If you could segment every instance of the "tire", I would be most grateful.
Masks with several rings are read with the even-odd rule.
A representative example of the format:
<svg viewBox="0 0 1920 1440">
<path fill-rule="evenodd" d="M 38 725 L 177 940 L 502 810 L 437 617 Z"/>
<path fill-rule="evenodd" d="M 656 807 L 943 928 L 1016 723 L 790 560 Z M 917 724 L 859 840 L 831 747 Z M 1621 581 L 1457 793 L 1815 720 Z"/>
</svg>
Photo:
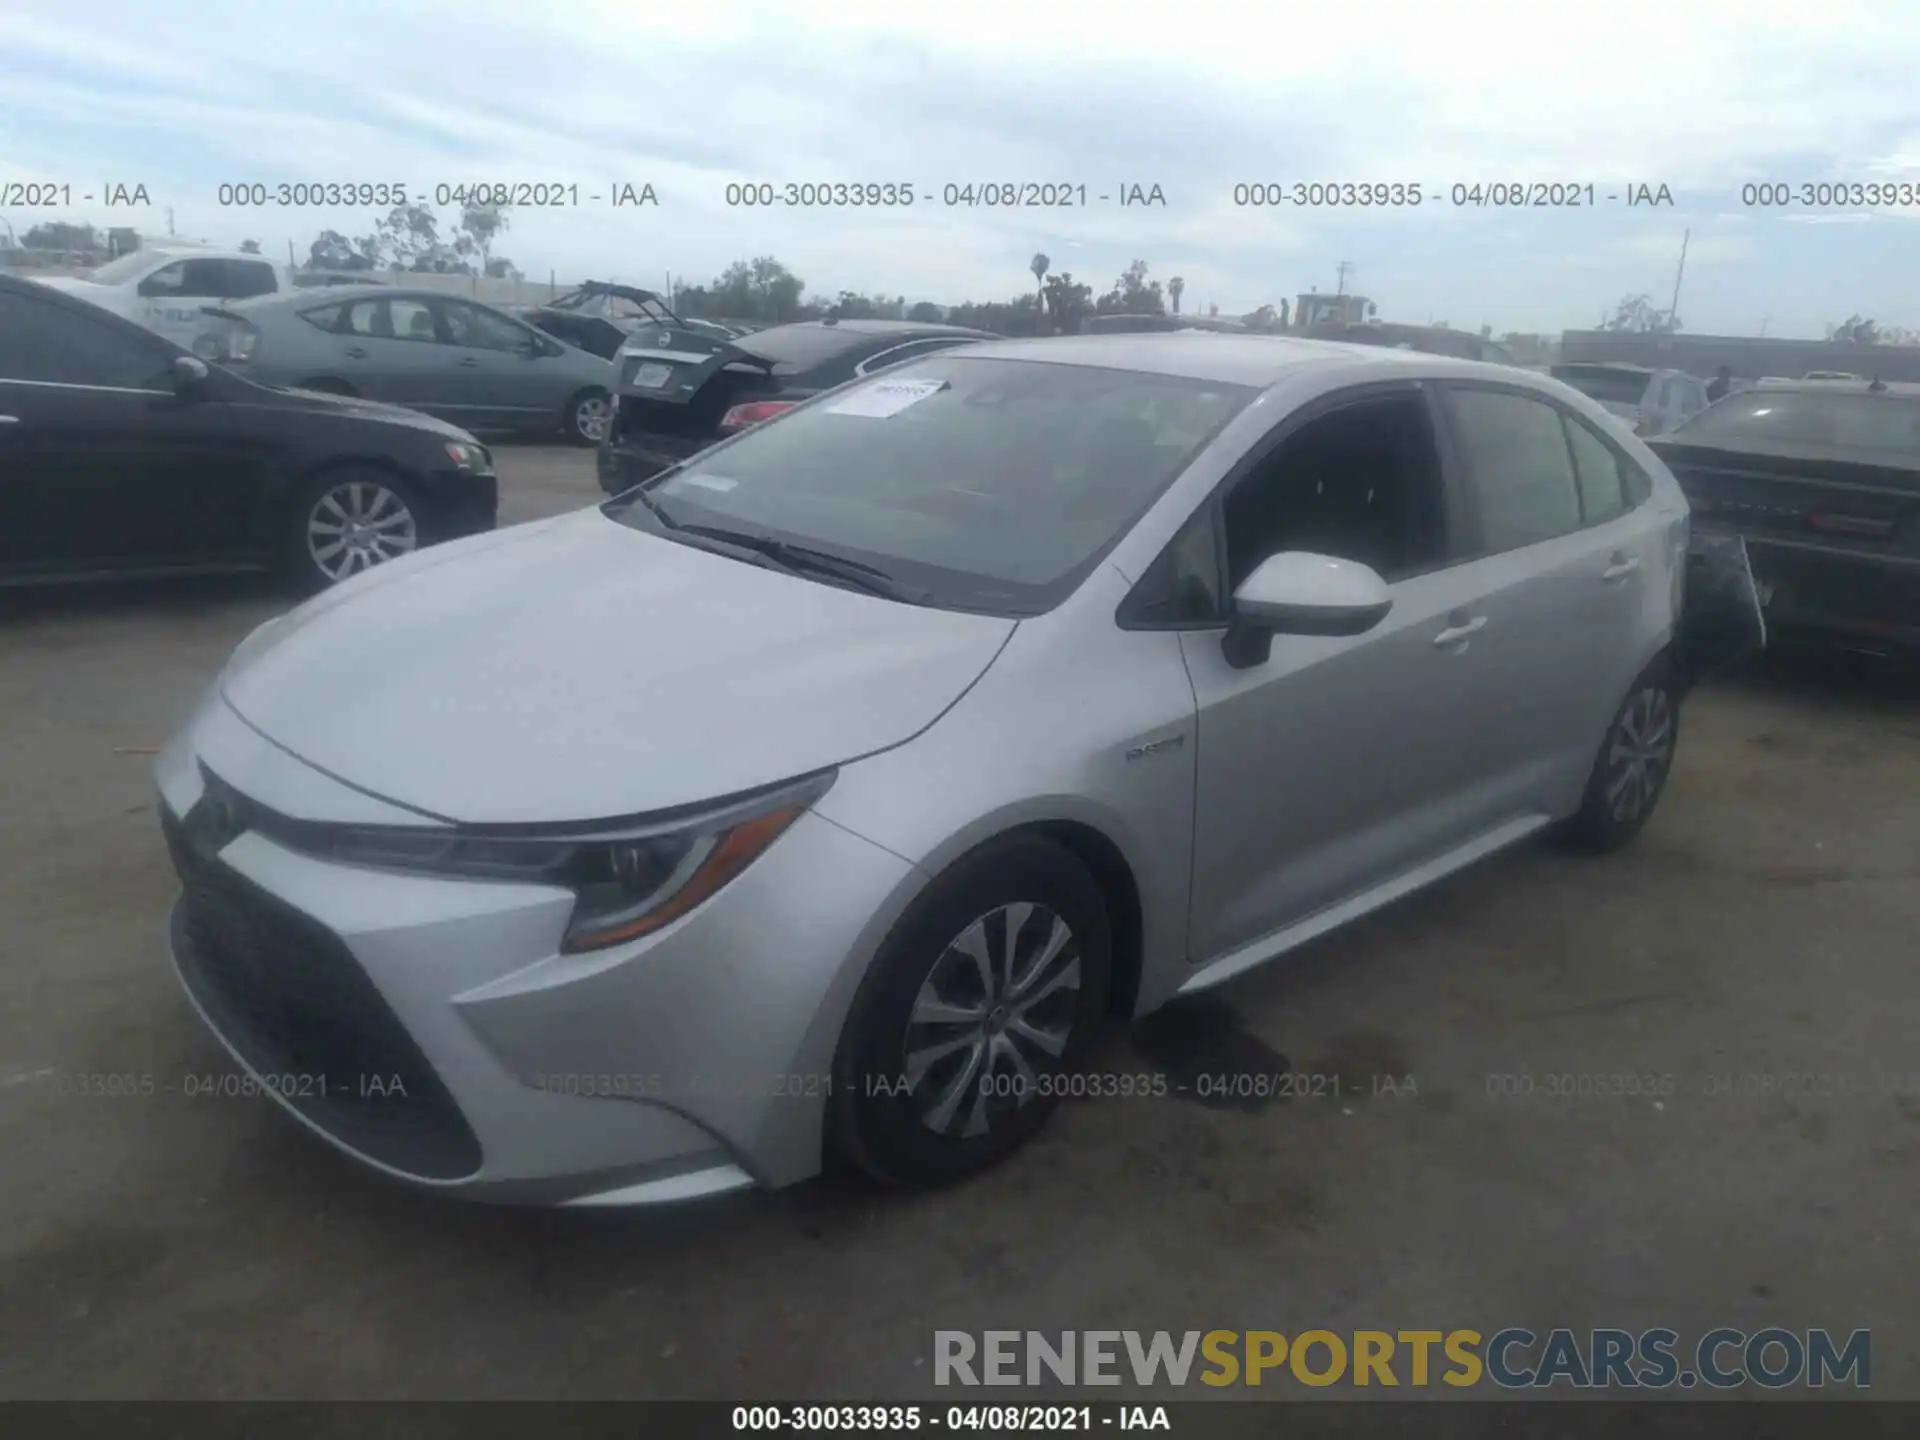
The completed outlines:
<svg viewBox="0 0 1920 1440">
<path fill-rule="evenodd" d="M 588 389 L 574 396 L 568 403 L 563 422 L 567 440 L 572 444 L 584 446 L 598 446 L 604 438 L 613 411 L 610 394 L 604 390 Z"/>
<path fill-rule="evenodd" d="M 1058 1080 L 1074 1071 L 1104 1019 L 1110 964 L 1110 925 L 1102 892 L 1086 869 L 1065 850 L 1038 836 L 1017 836 L 990 843 L 956 863 L 913 904 L 883 944 L 853 1004 L 836 1054 L 829 1148 L 878 1181 L 903 1188 L 923 1188 L 967 1179 L 1010 1155 L 1041 1129 L 1060 1097 Z M 1012 968 L 1005 967 L 1007 918 L 1015 920 Z M 912 1023 L 936 1007 L 946 1007 L 954 1019 Z M 985 972 L 970 952 L 977 948 L 988 957 Z"/>
<path fill-rule="evenodd" d="M 285 528 L 286 563 L 295 586 L 310 595 L 391 559 L 415 552 L 426 543 L 424 509 L 411 488 L 390 472 L 366 466 L 344 466 L 322 472 L 298 491 Z"/>
<path fill-rule="evenodd" d="M 1579 812 L 1568 820 L 1563 833 L 1577 848 L 1596 854 L 1622 848 L 1641 831 L 1657 806 L 1669 774 L 1679 734 L 1681 691 L 1677 669 L 1663 657 L 1639 675 L 1610 723 L 1594 763 Z"/>
</svg>

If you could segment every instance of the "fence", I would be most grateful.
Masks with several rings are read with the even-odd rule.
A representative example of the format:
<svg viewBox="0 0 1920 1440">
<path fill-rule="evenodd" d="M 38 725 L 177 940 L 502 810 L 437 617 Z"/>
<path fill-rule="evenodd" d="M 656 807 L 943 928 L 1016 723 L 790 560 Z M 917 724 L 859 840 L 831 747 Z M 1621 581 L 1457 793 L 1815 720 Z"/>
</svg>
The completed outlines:
<svg viewBox="0 0 1920 1440">
<path fill-rule="evenodd" d="M 1841 371 L 1889 381 L 1920 381 L 1920 346 L 1859 345 L 1819 341 L 1732 336 L 1645 334 L 1604 331 L 1565 331 L 1561 339 L 1562 362 L 1616 362 L 1682 370 L 1708 377 L 1725 364 L 1736 379 L 1797 378 L 1816 370 Z"/>
</svg>

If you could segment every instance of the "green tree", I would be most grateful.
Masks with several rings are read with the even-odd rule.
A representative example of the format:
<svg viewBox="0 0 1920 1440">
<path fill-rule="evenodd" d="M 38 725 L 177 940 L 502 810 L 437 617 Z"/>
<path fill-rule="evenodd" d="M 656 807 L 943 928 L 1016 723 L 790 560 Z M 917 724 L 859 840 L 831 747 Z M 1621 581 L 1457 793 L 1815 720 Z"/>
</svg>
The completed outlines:
<svg viewBox="0 0 1920 1440">
<path fill-rule="evenodd" d="M 1167 311 L 1160 281 L 1148 282 L 1146 278 L 1148 267 L 1144 260 L 1135 260 L 1118 279 L 1111 290 L 1097 299 L 1096 310 L 1098 314 L 1122 314 L 1163 315 Z"/>
<path fill-rule="evenodd" d="M 50 221 L 35 225 L 28 230 L 22 240 L 23 248 L 61 251 L 92 250 L 104 247 L 102 238 L 91 224 L 79 224 L 57 221 Z"/>
<path fill-rule="evenodd" d="M 1029 268 L 1036 280 L 1036 292 L 1043 310 L 1045 306 L 1045 279 L 1050 268 L 1050 257 L 1043 253 L 1037 252 L 1031 258 Z"/>
<path fill-rule="evenodd" d="M 941 307 L 931 302 L 923 301 L 912 305 L 907 314 L 907 319 L 919 323 L 941 323 L 945 317 Z"/>
<path fill-rule="evenodd" d="M 482 274 L 491 274 L 492 247 L 498 235 L 510 227 L 510 213 L 506 206 L 469 204 L 463 207 L 456 231 L 455 247 L 462 257 L 478 255 Z"/>
<path fill-rule="evenodd" d="M 260 241 L 249 239 L 242 242 L 240 249 L 241 253 L 256 255 L 261 253 Z"/>
<path fill-rule="evenodd" d="M 438 231 L 438 217 L 429 206 L 414 204 L 394 207 L 379 223 L 376 233 L 379 258 L 385 260 L 395 269 L 420 269 L 443 248 Z"/>
<path fill-rule="evenodd" d="M 1043 295 L 1046 313 L 1053 331 L 1060 334 L 1078 334 L 1086 317 L 1095 312 L 1091 286 L 1076 282 L 1069 271 L 1049 275 L 1044 284 Z"/>
<path fill-rule="evenodd" d="M 1880 343 L 1880 328 L 1874 320 L 1855 313 L 1840 325 L 1827 327 L 1827 339 L 1844 344 L 1872 345 Z"/>
</svg>

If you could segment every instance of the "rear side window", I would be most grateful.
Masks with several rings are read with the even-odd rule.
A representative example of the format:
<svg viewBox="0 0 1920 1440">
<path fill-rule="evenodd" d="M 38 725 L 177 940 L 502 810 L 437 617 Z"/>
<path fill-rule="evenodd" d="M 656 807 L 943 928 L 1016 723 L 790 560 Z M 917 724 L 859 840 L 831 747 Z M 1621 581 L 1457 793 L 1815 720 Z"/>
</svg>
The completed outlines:
<svg viewBox="0 0 1920 1440">
<path fill-rule="evenodd" d="M 1570 416 L 1563 416 L 1574 465 L 1583 515 L 1587 524 L 1597 524 L 1616 517 L 1628 508 L 1622 465 L 1615 452 L 1588 426 Z"/>
<path fill-rule="evenodd" d="M 240 299 L 275 293 L 278 289 L 277 280 L 272 266 L 266 262 L 224 261 L 227 272 L 226 288 L 222 292 L 223 298 Z"/>
<path fill-rule="evenodd" d="M 300 312 L 300 318 L 307 323 L 329 333 L 342 329 L 342 319 L 347 309 L 345 305 L 335 304 L 307 310 Z"/>
<path fill-rule="evenodd" d="M 1582 522 L 1579 490 L 1559 413 L 1545 402 L 1509 392 L 1473 389 L 1450 389 L 1446 403 L 1477 503 L 1484 551 L 1498 553 L 1549 540 L 1578 529 Z"/>
</svg>

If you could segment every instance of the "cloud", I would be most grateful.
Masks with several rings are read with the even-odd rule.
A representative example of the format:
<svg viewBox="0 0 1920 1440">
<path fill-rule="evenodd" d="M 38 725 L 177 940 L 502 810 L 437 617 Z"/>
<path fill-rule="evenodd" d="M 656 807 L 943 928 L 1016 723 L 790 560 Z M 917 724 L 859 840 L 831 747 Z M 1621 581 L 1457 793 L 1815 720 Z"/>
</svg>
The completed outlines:
<svg viewBox="0 0 1920 1440">
<path fill-rule="evenodd" d="M 871 3 L 636 6 L 629 0 L 583 0 L 559 10 L 493 0 L 389 6 L 358 0 L 272 13 L 240 0 L 201 0 L 186 27 L 175 10 L 103 0 L 80 20 L 59 0 L 12 0 L 0 23 L 0 178 L 144 180 L 184 234 L 303 247 L 321 227 L 365 233 L 367 212 L 240 212 L 217 204 L 218 185 L 236 180 L 541 181 L 604 189 L 619 178 L 656 184 L 659 209 L 624 213 L 593 205 L 517 214 L 499 248 L 531 271 L 663 281 L 666 272 L 707 277 L 742 255 L 775 253 L 824 292 L 846 287 L 953 300 L 1015 293 L 1036 248 L 1100 287 L 1136 257 L 1235 312 L 1334 279 L 1334 262 L 1352 259 L 1389 314 L 1433 311 L 1528 330 L 1586 318 L 1638 264 L 1665 266 L 1689 222 L 1696 227 L 1689 263 L 1748 269 L 1754 293 L 1777 293 L 1802 223 L 1836 246 L 1868 241 L 1832 217 L 1802 217 L 1741 247 L 1713 217 L 1740 213 L 1741 183 L 1920 177 L 1920 111 L 1906 73 L 1920 44 L 1920 9 L 1838 0 L 1813 12 L 1781 0 L 1561 7 L 1483 0 L 1470 10 L 1382 0 L 1285 13 L 1247 3 L 973 4 L 961 9 Z M 1235 206 L 1237 182 L 1417 182 L 1443 197 L 1453 183 L 1666 184 L 1692 208 L 1661 215 L 1659 232 L 1608 208 L 1544 215 L 1454 209 L 1444 199 L 1389 213 Z M 726 203 L 730 182 L 909 182 L 933 201 L 892 213 L 755 210 Z M 1123 182 L 1163 186 L 1165 209 L 946 206 L 944 186 L 1031 180 L 1110 194 Z M 1884 313 L 1920 308 L 1915 279 L 1883 266 L 1863 298 Z"/>
</svg>

